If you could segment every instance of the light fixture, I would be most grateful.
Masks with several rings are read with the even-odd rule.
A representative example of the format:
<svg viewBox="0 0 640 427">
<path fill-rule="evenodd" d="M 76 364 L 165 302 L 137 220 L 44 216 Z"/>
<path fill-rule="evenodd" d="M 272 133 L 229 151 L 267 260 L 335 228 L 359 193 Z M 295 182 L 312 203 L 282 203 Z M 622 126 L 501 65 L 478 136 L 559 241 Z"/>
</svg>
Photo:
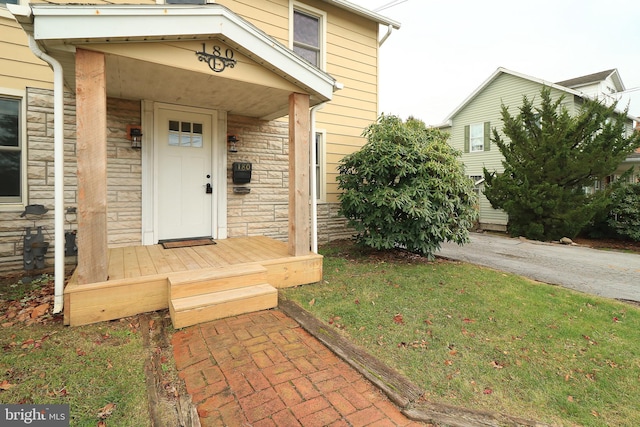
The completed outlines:
<svg viewBox="0 0 640 427">
<path fill-rule="evenodd" d="M 131 142 L 131 148 L 135 148 L 137 149 L 141 148 L 142 137 L 143 135 L 141 130 L 141 126 L 137 125 L 127 125 L 127 137 Z"/>
<path fill-rule="evenodd" d="M 240 141 L 239 140 L 236 135 L 227 135 L 227 140 L 228 144 L 230 144 L 229 148 L 229 152 L 235 153 L 238 151 L 237 148 L 236 143 Z"/>
</svg>

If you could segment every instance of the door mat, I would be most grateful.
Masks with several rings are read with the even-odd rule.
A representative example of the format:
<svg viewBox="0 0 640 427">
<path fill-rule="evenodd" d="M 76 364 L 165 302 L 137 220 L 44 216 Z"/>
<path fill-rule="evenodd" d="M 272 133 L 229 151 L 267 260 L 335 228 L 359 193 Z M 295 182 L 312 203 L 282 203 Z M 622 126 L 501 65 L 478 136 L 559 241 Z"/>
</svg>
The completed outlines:
<svg viewBox="0 0 640 427">
<path fill-rule="evenodd" d="M 215 245 L 216 243 L 212 238 L 208 237 L 201 238 L 175 239 L 166 240 L 162 240 L 158 242 L 162 245 L 164 249 L 182 248 L 189 247 L 198 246 Z"/>
</svg>

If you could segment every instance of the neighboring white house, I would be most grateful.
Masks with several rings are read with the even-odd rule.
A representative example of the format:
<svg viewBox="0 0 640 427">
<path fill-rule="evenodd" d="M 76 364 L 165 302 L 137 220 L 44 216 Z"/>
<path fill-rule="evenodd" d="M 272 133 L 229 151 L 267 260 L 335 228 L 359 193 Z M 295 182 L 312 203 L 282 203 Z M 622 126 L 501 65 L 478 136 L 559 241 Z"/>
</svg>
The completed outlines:
<svg viewBox="0 0 640 427">
<path fill-rule="evenodd" d="M 504 170 L 502 163 L 503 157 L 498 149 L 491 141 L 492 128 L 496 128 L 500 133 L 502 128 L 501 105 L 507 105 L 512 113 L 517 113 L 517 109 L 522 105 L 523 96 L 535 101 L 540 99 L 540 92 L 543 86 L 550 88 L 553 100 L 564 95 L 563 106 L 572 114 L 578 112 L 584 99 L 589 98 L 601 99 L 610 105 L 616 98 L 616 93 L 624 91 L 625 88 L 616 69 L 596 73 L 557 83 L 547 81 L 503 68 L 499 68 L 473 92 L 437 127 L 450 133 L 450 144 L 461 151 L 466 174 L 474 180 L 479 196 L 479 227 L 486 230 L 505 231 L 508 223 L 508 216 L 504 211 L 493 209 L 489 201 L 483 194 L 483 168 L 500 173 Z M 610 179 L 614 179 L 634 164 L 640 167 L 640 152 L 627 158 Z M 630 133 L 633 129 L 635 118 L 629 116 L 628 129 Z M 631 179 L 636 180 L 640 179 L 640 170 L 636 170 Z M 594 189 L 607 183 L 594 183 Z"/>
</svg>

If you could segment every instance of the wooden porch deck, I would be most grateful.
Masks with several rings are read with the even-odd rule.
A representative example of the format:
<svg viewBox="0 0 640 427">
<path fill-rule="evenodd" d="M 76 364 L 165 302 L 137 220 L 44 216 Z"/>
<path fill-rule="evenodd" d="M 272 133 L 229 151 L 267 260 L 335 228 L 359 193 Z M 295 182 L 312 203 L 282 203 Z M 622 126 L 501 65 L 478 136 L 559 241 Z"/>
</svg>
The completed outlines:
<svg viewBox="0 0 640 427">
<path fill-rule="evenodd" d="M 295 257 L 289 255 L 286 243 L 262 236 L 218 240 L 215 245 L 165 249 L 160 245 L 125 247 L 109 249 L 108 281 L 79 285 L 73 276 L 65 288 L 64 297 L 64 323 L 73 326 L 120 318 L 146 312 L 167 309 L 170 304 L 170 283 L 205 280 L 212 276 L 218 276 L 225 270 L 241 272 L 259 265 L 266 269 L 266 283 L 276 288 L 288 287 L 320 281 L 322 277 L 322 256 L 315 254 Z"/>
</svg>

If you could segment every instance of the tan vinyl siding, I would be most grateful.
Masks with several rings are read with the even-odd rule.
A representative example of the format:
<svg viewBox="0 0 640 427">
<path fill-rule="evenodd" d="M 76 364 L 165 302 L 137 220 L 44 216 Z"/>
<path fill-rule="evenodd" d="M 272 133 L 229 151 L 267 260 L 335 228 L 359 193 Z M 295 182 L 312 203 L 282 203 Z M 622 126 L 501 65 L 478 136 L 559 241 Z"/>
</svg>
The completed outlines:
<svg viewBox="0 0 640 427">
<path fill-rule="evenodd" d="M 48 65 L 34 56 L 28 47 L 28 40 L 26 35 L 22 29 L 14 19 L 0 17 L 0 51 L 0 88 L 8 88 L 22 90 L 29 86 L 46 87 L 52 87 L 53 74 Z"/>
<path fill-rule="evenodd" d="M 378 24 L 317 0 L 296 2 L 326 12 L 327 17 L 325 37 L 326 55 L 326 72 L 345 87 L 341 90 L 334 92 L 333 100 L 322 108 L 316 115 L 316 128 L 326 131 L 326 186 L 327 202 L 337 202 L 338 189 L 336 179 L 338 162 L 343 156 L 360 148 L 366 142 L 361 136 L 364 129 L 378 118 Z M 218 0 L 217 3 L 226 6 L 287 46 L 289 46 L 289 0 L 258 1 L 254 0 Z"/>
<path fill-rule="evenodd" d="M 228 8 L 280 42 L 286 46 L 288 45 L 289 31 L 288 26 L 289 4 L 288 0 L 270 0 L 266 1 L 246 0 L 218 0 L 215 2 Z"/>
<path fill-rule="evenodd" d="M 348 13 L 340 9 L 329 7 L 323 2 L 315 1 L 309 3 L 311 7 L 324 8 L 328 11 L 327 40 L 327 72 L 344 85 L 344 89 L 334 93 L 334 100 L 318 113 L 318 125 L 327 131 L 326 167 L 327 202 L 338 202 L 337 176 L 337 165 L 344 155 L 358 150 L 365 142 L 361 135 L 364 129 L 377 119 L 378 107 L 378 24 Z"/>
</svg>

